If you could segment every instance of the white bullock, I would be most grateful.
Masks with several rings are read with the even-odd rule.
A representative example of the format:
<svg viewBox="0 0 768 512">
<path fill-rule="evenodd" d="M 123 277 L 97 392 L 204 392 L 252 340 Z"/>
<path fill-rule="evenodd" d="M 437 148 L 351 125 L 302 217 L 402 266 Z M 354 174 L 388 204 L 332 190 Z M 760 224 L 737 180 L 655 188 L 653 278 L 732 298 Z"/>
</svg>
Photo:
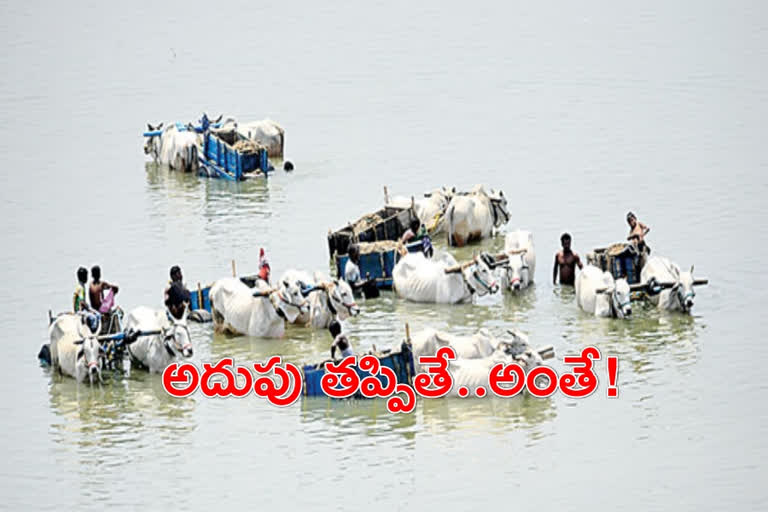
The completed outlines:
<svg viewBox="0 0 768 512">
<path fill-rule="evenodd" d="M 652 286 L 653 282 L 668 286 L 656 295 L 648 294 L 649 300 L 660 309 L 689 313 L 693 307 L 695 295 L 694 285 L 706 284 L 706 280 L 694 280 L 693 275 L 694 266 L 691 266 L 690 271 L 681 271 L 678 265 L 663 257 L 657 256 L 651 256 L 645 264 L 641 272 L 641 282 Z"/>
<path fill-rule="evenodd" d="M 276 122 L 268 119 L 263 120 L 238 124 L 237 130 L 240 135 L 248 139 L 259 143 L 267 149 L 268 157 L 282 157 L 284 154 L 284 146 L 285 130 Z"/>
<path fill-rule="evenodd" d="M 150 335 L 138 336 L 135 341 L 130 342 L 127 350 L 132 362 L 154 373 L 161 373 L 170 364 L 180 357 L 188 358 L 192 356 L 193 350 L 187 322 L 188 308 L 184 313 L 181 320 L 174 318 L 167 310 L 157 310 L 141 306 L 130 311 L 126 317 L 125 328 L 128 339 L 131 332 L 154 333 Z"/>
<path fill-rule="evenodd" d="M 509 364 L 515 362 L 521 365 L 526 371 L 543 363 L 543 359 L 553 357 L 554 353 L 550 346 L 535 351 L 530 345 L 528 337 L 516 331 L 508 331 L 512 338 L 499 340 L 483 328 L 471 337 L 452 335 L 432 329 L 427 329 L 412 335 L 411 342 L 417 372 L 427 372 L 427 367 L 419 364 L 419 356 L 434 355 L 440 347 L 449 346 L 456 350 L 457 358 L 449 363 L 449 368 L 455 384 L 447 396 L 458 396 L 458 390 L 462 387 L 467 387 L 472 397 L 477 387 L 484 387 L 490 393 L 489 380 L 490 369 L 497 363 Z"/>
<path fill-rule="evenodd" d="M 411 339 L 412 349 L 414 360 L 417 364 L 419 356 L 431 356 L 436 354 L 438 349 L 445 346 L 453 348 L 459 358 L 482 358 L 490 356 L 496 349 L 498 344 L 497 340 L 484 328 L 471 336 L 458 336 L 430 328 L 412 334 Z"/>
<path fill-rule="evenodd" d="M 577 277 L 575 285 L 575 293 L 578 306 L 586 312 L 598 317 L 607 317 L 624 318 L 631 315 L 630 288 L 625 278 L 615 280 L 611 274 L 603 271 L 594 265 L 586 265 Z"/>
<path fill-rule="evenodd" d="M 279 338 L 283 336 L 285 329 L 285 321 L 294 322 L 298 316 L 309 312 L 309 303 L 302 295 L 300 287 L 295 283 L 288 282 L 288 286 L 281 282 L 277 289 L 271 289 L 264 281 L 258 280 L 253 290 L 236 278 L 226 278 L 215 282 L 210 291 L 213 321 L 216 330 L 236 334 L 260 337 Z"/>
<path fill-rule="evenodd" d="M 180 131 L 175 123 L 164 128 L 161 134 L 148 136 L 144 148 L 145 154 L 153 156 L 154 161 L 162 165 L 166 165 L 173 169 L 185 172 L 196 172 L 198 168 L 198 145 L 200 141 L 198 134 L 192 130 Z M 148 124 L 150 132 L 160 131 L 162 123 L 156 127 Z"/>
<path fill-rule="evenodd" d="M 517 230 L 506 234 L 504 251 L 508 259 L 500 268 L 502 289 L 506 290 L 515 291 L 521 290 L 526 288 L 534 281 L 535 267 L 536 263 L 534 245 L 532 235 L 529 231 Z"/>
<path fill-rule="evenodd" d="M 486 192 L 482 186 L 477 186 L 471 193 L 462 195 L 455 195 L 450 202 L 446 214 L 448 241 L 449 245 L 461 247 L 473 241 L 477 241 L 492 235 L 493 231 L 509 221 L 509 214 L 507 210 L 507 201 L 502 191 L 494 191 Z"/>
<path fill-rule="evenodd" d="M 92 385 L 95 377 L 101 382 L 101 373 L 104 362 L 104 352 L 95 335 L 84 322 L 85 317 L 81 315 L 69 314 L 59 315 L 49 329 L 51 364 L 54 369 L 58 369 L 59 373 L 72 377 L 81 383 L 87 375 Z M 99 321 L 96 333 L 100 330 L 101 325 Z"/>
<path fill-rule="evenodd" d="M 455 258 L 446 253 L 437 253 L 434 258 L 428 259 L 420 252 L 407 254 L 397 264 L 392 272 L 394 288 L 399 297 L 415 302 L 452 304 L 471 301 L 474 295 L 481 296 L 496 293 L 499 289 L 491 268 L 492 258 L 485 253 L 458 268 Z M 449 268 L 454 271 L 446 273 Z"/>
<path fill-rule="evenodd" d="M 310 326 L 314 328 L 327 328 L 334 319 L 341 321 L 345 320 L 351 316 L 358 316 L 360 309 L 355 301 L 352 289 L 346 281 L 336 279 L 331 280 L 324 274 L 316 271 L 313 277 L 307 272 L 296 270 L 287 270 L 280 279 L 281 284 L 286 288 L 292 283 L 298 285 L 304 295 L 309 297 L 309 311 L 299 314 L 292 323 L 298 325 Z"/>
<path fill-rule="evenodd" d="M 359 315 L 360 309 L 355 300 L 352 288 L 346 281 L 337 279 L 331 280 L 324 274 L 316 272 L 314 277 L 316 290 L 310 294 L 311 315 L 311 326 L 315 328 L 327 328 L 334 319 L 342 320 Z"/>
<path fill-rule="evenodd" d="M 449 189 L 444 186 L 431 192 L 425 193 L 423 198 L 415 199 L 407 198 L 400 196 L 394 198 L 390 200 L 389 205 L 404 208 L 408 208 L 413 204 L 415 212 L 421 223 L 425 225 L 430 233 L 434 234 L 442 231 L 444 224 L 444 219 L 445 213 L 452 198 L 456 191 L 455 187 Z"/>
</svg>

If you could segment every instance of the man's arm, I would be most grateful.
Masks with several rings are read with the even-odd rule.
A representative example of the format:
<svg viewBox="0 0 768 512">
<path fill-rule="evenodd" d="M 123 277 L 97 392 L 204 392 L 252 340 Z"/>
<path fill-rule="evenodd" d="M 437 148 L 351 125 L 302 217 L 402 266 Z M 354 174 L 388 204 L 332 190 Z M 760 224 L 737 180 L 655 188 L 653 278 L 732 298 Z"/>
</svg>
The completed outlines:
<svg viewBox="0 0 768 512">
<path fill-rule="evenodd" d="M 642 223 L 640 223 L 641 229 L 642 227 L 643 235 L 644 235 L 650 232 L 650 228 L 646 225 Z"/>
<path fill-rule="evenodd" d="M 580 270 L 583 270 L 583 265 L 578 254 L 574 253 L 575 261 Z"/>
<path fill-rule="evenodd" d="M 109 289 L 111 289 L 115 295 L 117 294 L 119 290 L 118 286 L 115 285 L 110 283 L 104 282 L 103 281 L 103 285 Z"/>
<path fill-rule="evenodd" d="M 558 254 L 556 253 L 555 255 L 553 273 L 553 284 L 557 284 L 557 278 L 559 266 L 558 258 Z"/>
</svg>

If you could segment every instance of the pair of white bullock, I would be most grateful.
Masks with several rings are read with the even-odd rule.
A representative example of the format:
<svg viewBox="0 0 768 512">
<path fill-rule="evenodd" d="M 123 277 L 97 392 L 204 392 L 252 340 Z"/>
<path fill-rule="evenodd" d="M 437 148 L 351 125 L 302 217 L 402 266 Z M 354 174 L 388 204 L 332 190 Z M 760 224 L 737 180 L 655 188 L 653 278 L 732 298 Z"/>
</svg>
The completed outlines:
<svg viewBox="0 0 768 512">
<path fill-rule="evenodd" d="M 458 193 L 455 187 L 450 189 L 443 187 L 426 194 L 418 200 L 413 201 L 415 212 L 421 222 L 434 234 L 446 230 L 449 245 L 460 246 L 491 236 L 494 230 L 506 224 L 510 217 L 507 207 L 507 200 L 502 191 L 486 191 L 483 186 L 477 185 L 468 193 Z M 395 206 L 406 207 L 410 206 L 412 201 L 406 198 L 399 197 L 392 200 L 390 204 Z"/>
<path fill-rule="evenodd" d="M 220 279 L 212 286 L 210 294 L 214 325 L 218 331 L 249 336 L 275 338 L 282 337 L 285 331 L 285 322 L 317 328 L 327 328 L 334 319 L 344 320 L 351 316 L 359 315 L 360 310 L 355 301 L 352 290 L 348 283 L 337 279 L 331 280 L 321 273 L 315 273 L 313 278 L 308 273 L 296 270 L 289 270 L 282 276 L 276 288 L 271 288 L 263 281 L 257 281 L 255 288 L 250 288 L 235 278 Z"/>
<path fill-rule="evenodd" d="M 191 358 L 193 351 L 187 321 L 186 311 L 181 319 L 175 319 L 166 311 L 159 311 L 144 307 L 138 307 L 130 312 L 126 317 L 125 325 L 127 349 L 132 361 L 154 373 L 161 373 L 166 366 L 179 357 Z M 49 328 L 50 349 L 52 367 L 60 373 L 72 377 L 81 383 L 88 375 L 91 385 L 97 379 L 102 382 L 102 372 L 105 362 L 105 354 L 96 334 L 100 331 L 100 322 L 94 333 L 87 327 L 84 315 L 64 314 L 56 318 Z"/>
<path fill-rule="evenodd" d="M 458 265 L 452 255 L 445 253 L 438 253 L 431 259 L 427 258 L 421 253 L 409 253 L 398 262 L 392 272 L 395 291 L 399 297 L 415 302 L 452 304 L 470 302 L 475 295 L 482 296 L 495 293 L 501 289 L 515 292 L 525 289 L 533 283 L 535 270 L 535 252 L 531 232 L 517 230 L 506 235 L 505 240 L 505 253 L 494 258 L 485 253 L 462 265 Z"/>
<path fill-rule="evenodd" d="M 428 328 L 411 336 L 412 349 L 417 372 L 426 372 L 428 368 L 419 366 L 419 356 L 434 356 L 441 347 L 452 347 L 458 358 L 449 363 L 449 369 L 454 381 L 454 385 L 448 396 L 458 396 L 458 389 L 465 386 L 472 392 L 481 386 L 489 390 L 489 374 L 492 367 L 499 363 L 508 364 L 516 361 L 527 371 L 541 364 L 543 360 L 555 356 L 552 347 L 546 347 L 536 350 L 532 349 L 527 336 L 514 330 L 509 330 L 512 339 L 498 340 L 484 327 L 472 336 L 458 336 Z"/>
<path fill-rule="evenodd" d="M 156 126 L 148 125 L 149 132 L 154 133 L 148 136 L 144 146 L 144 153 L 151 156 L 155 162 L 183 172 L 196 172 L 198 168 L 198 154 L 202 140 L 202 135 L 196 132 L 194 128 L 180 129 L 175 123 L 163 128 L 163 122 Z M 229 117 L 222 121 L 220 116 L 217 122 L 221 122 L 221 130 L 236 130 L 241 136 L 258 143 L 267 149 L 268 157 L 282 157 L 284 153 L 285 130 L 277 123 L 268 119 L 240 124 L 236 122 L 234 118 Z"/>
<path fill-rule="evenodd" d="M 641 284 L 630 286 L 624 278 L 616 279 L 609 273 L 589 264 L 580 273 L 575 282 L 577 304 L 585 311 L 599 317 L 625 318 L 631 315 L 631 290 L 643 290 L 651 303 L 659 309 L 686 313 L 690 313 L 694 305 L 695 285 L 706 284 L 707 280 L 695 280 L 693 276 L 693 265 L 689 271 L 682 271 L 679 266 L 665 257 L 653 256 L 647 260 L 641 272 Z"/>
</svg>

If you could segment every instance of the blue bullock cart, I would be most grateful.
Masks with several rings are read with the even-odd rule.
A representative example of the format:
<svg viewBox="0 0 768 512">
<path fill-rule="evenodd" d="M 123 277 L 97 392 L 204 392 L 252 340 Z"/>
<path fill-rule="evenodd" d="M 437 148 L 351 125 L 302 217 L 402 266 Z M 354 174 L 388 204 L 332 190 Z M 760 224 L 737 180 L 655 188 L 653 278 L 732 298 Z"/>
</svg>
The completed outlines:
<svg viewBox="0 0 768 512">
<path fill-rule="evenodd" d="M 380 362 L 381 366 L 385 366 L 393 370 L 399 383 L 412 385 L 412 380 L 415 374 L 414 365 L 413 354 L 410 343 L 404 341 L 401 346 L 399 351 L 394 351 L 382 354 L 375 354 Z M 307 365 L 302 365 L 303 381 L 303 396 L 312 396 L 327 397 L 326 393 L 322 389 L 321 384 L 321 380 L 325 373 L 325 361 L 320 363 Z M 355 366 L 355 369 L 361 379 L 370 376 L 370 372 L 364 371 Z M 386 377 L 378 374 L 377 378 L 381 381 L 382 385 L 386 385 Z M 364 398 L 358 392 L 354 398 Z"/>
<path fill-rule="evenodd" d="M 378 288 L 392 288 L 392 270 L 399 259 L 399 255 L 393 244 L 375 244 L 378 242 L 397 241 L 409 227 L 411 222 L 418 219 L 412 207 L 406 208 L 386 206 L 380 210 L 327 235 L 330 256 L 337 275 L 343 276 L 348 257 L 349 246 L 356 243 L 361 247 L 360 264 L 360 272 L 363 279 L 374 279 Z M 406 245 L 408 252 L 415 252 L 421 250 L 421 241 Z"/>
</svg>

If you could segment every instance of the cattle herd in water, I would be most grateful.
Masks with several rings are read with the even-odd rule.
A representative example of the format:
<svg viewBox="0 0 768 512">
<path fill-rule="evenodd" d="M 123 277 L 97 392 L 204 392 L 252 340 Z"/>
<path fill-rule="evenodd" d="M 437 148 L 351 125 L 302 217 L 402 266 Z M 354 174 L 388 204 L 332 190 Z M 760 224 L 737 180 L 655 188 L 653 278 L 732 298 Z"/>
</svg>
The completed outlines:
<svg viewBox="0 0 768 512">
<path fill-rule="evenodd" d="M 89 287 L 85 269 L 79 270 L 72 312 L 50 315 L 49 342 L 40 352 L 41 361 L 47 362 L 60 374 L 95 383 L 103 383 L 102 370 L 123 371 L 125 362 L 158 374 L 172 361 L 193 356 L 193 344 L 187 321 L 212 321 L 216 332 L 266 338 L 284 337 L 287 323 L 299 328 L 329 329 L 334 338 L 330 344 L 344 355 L 354 354 L 353 346 L 341 331 L 339 323 L 366 313 L 363 300 L 374 300 L 382 283 L 389 283 L 396 297 L 405 301 L 446 304 L 471 303 L 478 297 L 499 293 L 525 294 L 535 282 L 536 256 L 532 231 L 507 228 L 511 218 L 504 192 L 478 185 L 466 192 L 444 186 L 416 197 L 385 197 L 385 211 L 408 211 L 412 217 L 407 226 L 400 222 L 393 237 L 367 241 L 355 227 L 342 262 L 336 268 L 337 277 L 311 269 L 289 269 L 275 280 L 262 249 L 258 274 L 249 278 L 226 277 L 192 294 L 184 286 L 180 267 L 171 268 L 171 282 L 165 292 L 165 309 L 157 310 L 141 306 L 125 313 L 113 303 L 117 287 L 100 280 L 100 270 Z M 690 313 L 694 305 L 694 287 L 708 283 L 706 279 L 694 279 L 692 265 L 687 272 L 665 257 L 651 255 L 645 236 L 651 230 L 630 213 L 626 216 L 630 228 L 627 240 L 587 253 L 585 263 L 571 248 L 571 235 L 561 235 L 562 250 L 555 255 L 552 283 L 575 287 L 575 305 L 591 316 L 630 319 L 635 301 L 644 301 L 662 310 Z M 484 328 L 468 338 L 430 329 L 408 335 L 414 357 L 435 354 L 440 347 L 452 346 L 459 358 L 450 365 L 459 385 L 485 385 L 489 369 L 498 362 L 516 361 L 530 367 L 553 355 L 551 347 L 535 350 L 530 347 L 527 336 L 512 328 L 497 338 Z M 239 125 L 234 118 L 210 120 L 204 115 L 200 125 L 150 125 L 144 152 L 160 164 L 186 173 L 197 169 L 202 137 L 211 129 L 223 127 L 267 149 L 270 158 L 282 158 L 286 133 L 277 123 L 267 120 Z M 448 250 L 477 242 L 504 233 L 503 251 L 494 254 L 484 251 L 461 263 Z M 362 256 L 378 252 L 380 257 L 393 254 L 393 265 L 382 275 L 371 275 Z M 445 249 L 436 251 L 431 242 L 444 239 Z M 88 286 L 90 301 L 84 299 Z"/>
</svg>

